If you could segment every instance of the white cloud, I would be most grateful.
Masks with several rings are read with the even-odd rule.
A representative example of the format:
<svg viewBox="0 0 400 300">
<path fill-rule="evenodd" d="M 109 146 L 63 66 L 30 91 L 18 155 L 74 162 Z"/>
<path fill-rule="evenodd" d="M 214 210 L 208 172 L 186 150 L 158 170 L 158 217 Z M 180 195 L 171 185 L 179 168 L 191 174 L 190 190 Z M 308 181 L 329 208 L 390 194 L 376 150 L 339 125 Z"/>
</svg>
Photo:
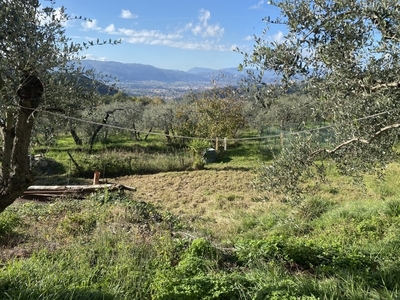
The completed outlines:
<svg viewBox="0 0 400 300">
<path fill-rule="evenodd" d="M 257 4 L 250 6 L 249 9 L 258 9 L 262 8 L 263 4 L 264 4 L 264 0 L 260 0 Z"/>
<path fill-rule="evenodd" d="M 267 39 L 274 42 L 281 43 L 285 41 L 285 39 L 284 35 L 282 31 L 278 31 L 277 33 L 273 35 L 268 37 Z"/>
<path fill-rule="evenodd" d="M 221 45 L 218 40 L 224 35 L 224 29 L 218 24 L 210 24 L 211 15 L 209 11 L 202 9 L 199 13 L 197 22 L 191 22 L 183 25 L 170 32 L 165 33 L 159 30 L 138 30 L 131 28 L 118 28 L 112 23 L 102 30 L 100 31 L 107 34 L 117 35 L 125 42 L 134 44 L 159 45 L 190 50 L 202 50 L 207 51 L 211 50 L 224 51 L 232 51 L 233 45 Z M 85 30 L 100 30 L 101 28 L 97 26 L 96 19 L 91 23 L 81 24 Z"/>
<path fill-rule="evenodd" d="M 93 54 L 85 54 L 85 58 L 83 59 L 94 60 L 101 61 L 105 61 L 107 60 L 106 57 L 99 57 Z"/>
<path fill-rule="evenodd" d="M 200 12 L 198 19 L 200 20 L 204 27 L 206 27 L 208 24 L 207 23 L 210 18 L 211 20 L 211 15 L 210 11 L 204 10 L 206 9 L 201 9 Z"/>
<path fill-rule="evenodd" d="M 200 22 L 195 25 L 191 23 L 186 24 L 185 28 L 187 29 L 191 29 L 192 33 L 197 36 L 198 35 L 204 37 L 222 37 L 224 34 L 225 29 L 220 26 L 219 24 L 211 25 L 207 22 L 211 19 L 211 15 L 210 11 L 201 8 L 198 18 Z"/>
<path fill-rule="evenodd" d="M 142 30 L 138 31 L 131 29 L 120 28 L 122 29 L 118 29 L 118 33 L 122 34 L 126 37 L 123 39 L 130 43 L 156 44 L 168 44 L 172 41 L 181 39 L 183 37 L 179 34 L 174 33 L 170 34 L 164 34 L 157 30 Z"/>
<path fill-rule="evenodd" d="M 138 16 L 134 14 L 133 14 L 128 10 L 122 9 L 120 17 L 126 19 L 131 19 L 138 18 Z"/>
<path fill-rule="evenodd" d="M 113 24 L 111 24 L 105 28 L 104 31 L 109 34 L 114 34 L 118 33 L 116 31 L 115 25 Z"/>
<path fill-rule="evenodd" d="M 95 19 L 91 20 L 88 20 L 84 22 L 81 23 L 82 27 L 82 28 L 84 31 L 93 30 L 101 30 L 101 27 L 97 26 L 97 20 Z"/>
<path fill-rule="evenodd" d="M 194 35 L 200 35 L 202 31 L 202 27 L 199 25 L 194 26 L 191 30 L 192 31 Z"/>
<path fill-rule="evenodd" d="M 173 33 L 165 34 L 157 30 L 142 30 L 138 31 L 131 29 L 120 28 L 122 29 L 118 29 L 118 33 L 123 35 L 123 41 L 134 44 L 159 45 L 183 49 L 190 50 L 203 50 L 207 51 L 211 50 L 224 51 L 232 51 L 232 45 L 218 45 L 215 41 L 211 40 L 193 41 L 185 41 L 184 39 L 185 37 L 179 33 Z"/>
<path fill-rule="evenodd" d="M 249 35 L 250 36 L 247 36 L 243 39 L 246 41 L 253 41 L 254 39 L 254 37 Z"/>
</svg>

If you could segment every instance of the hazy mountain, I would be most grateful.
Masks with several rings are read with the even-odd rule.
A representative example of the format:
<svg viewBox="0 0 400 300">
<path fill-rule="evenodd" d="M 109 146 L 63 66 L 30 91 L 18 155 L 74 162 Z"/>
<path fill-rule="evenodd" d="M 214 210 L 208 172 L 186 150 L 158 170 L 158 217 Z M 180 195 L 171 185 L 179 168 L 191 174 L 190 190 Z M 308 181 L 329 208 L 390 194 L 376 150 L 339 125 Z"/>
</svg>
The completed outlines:
<svg viewBox="0 0 400 300">
<path fill-rule="evenodd" d="M 196 68 L 193 68 L 187 71 L 187 73 L 199 75 L 208 73 L 212 73 L 216 71 L 216 70 L 208 68 L 194 67 Z"/>
<path fill-rule="evenodd" d="M 82 66 L 94 69 L 98 72 L 115 77 L 121 82 L 154 81 L 170 83 L 179 82 L 189 82 L 208 83 L 213 79 L 226 82 L 239 81 L 241 77 L 246 76 L 245 72 L 240 72 L 235 68 L 230 68 L 218 70 L 207 68 L 196 67 L 189 70 L 187 72 L 178 70 L 163 69 L 148 65 L 133 63 L 124 63 L 109 61 L 82 60 Z"/>
<path fill-rule="evenodd" d="M 182 71 L 176 70 L 161 69 L 153 66 L 135 63 L 124 63 L 109 61 L 83 60 L 82 65 L 87 68 L 92 68 L 101 73 L 116 77 L 121 82 L 148 81 L 171 82 L 202 82 L 208 80 L 202 76 Z"/>
<path fill-rule="evenodd" d="M 216 70 L 208 68 L 196 67 L 189 70 L 187 72 L 178 70 L 163 69 L 148 65 L 136 63 L 125 63 L 110 61 L 82 60 L 82 66 L 93 69 L 100 73 L 109 75 L 118 79 L 121 83 L 146 82 L 158 82 L 166 84 L 179 83 L 189 83 L 208 84 L 212 81 L 216 81 L 220 83 L 235 84 L 247 76 L 246 71 L 240 71 L 235 67 Z M 267 72 L 264 77 L 264 81 L 268 82 L 272 82 L 275 77 L 272 72 Z"/>
</svg>

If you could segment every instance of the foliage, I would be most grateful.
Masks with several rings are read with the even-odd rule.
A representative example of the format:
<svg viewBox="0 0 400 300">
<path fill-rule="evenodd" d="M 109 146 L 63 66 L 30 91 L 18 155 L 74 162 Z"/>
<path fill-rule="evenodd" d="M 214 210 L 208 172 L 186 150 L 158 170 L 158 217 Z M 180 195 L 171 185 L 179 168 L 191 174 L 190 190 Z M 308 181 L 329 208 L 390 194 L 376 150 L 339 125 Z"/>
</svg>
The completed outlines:
<svg viewBox="0 0 400 300">
<path fill-rule="evenodd" d="M 152 283 L 153 295 L 153 299 L 240 299 L 239 293 L 242 284 L 246 281 L 238 274 L 234 272 L 231 274 L 226 274 L 218 272 L 218 264 L 221 263 L 222 255 L 208 242 L 203 239 L 195 239 L 186 250 L 182 253 L 178 264 L 174 267 L 158 271 Z"/>
<path fill-rule="evenodd" d="M 196 109 L 198 122 L 197 127 L 197 136 L 202 137 L 214 138 L 218 137 L 223 138 L 223 137 L 234 138 L 238 130 L 243 128 L 246 124 L 244 115 L 245 111 L 245 102 L 235 95 L 235 89 L 232 87 L 220 88 L 214 87 L 211 91 L 202 93 L 194 102 Z"/>
<path fill-rule="evenodd" d="M 248 107 L 245 99 L 241 99 L 237 93 L 236 88 L 232 87 L 221 88 L 214 86 L 211 90 L 200 93 L 190 93 L 185 100 L 180 101 L 176 100 L 171 100 L 165 103 L 147 105 L 144 110 L 141 125 L 142 129 L 146 128 L 162 130 L 164 132 L 168 142 L 173 142 L 179 144 L 185 144 L 189 138 L 206 138 L 213 139 L 217 137 L 223 138 L 224 137 L 232 138 L 236 136 L 239 130 L 244 128 L 247 124 L 246 119 L 247 111 Z"/>
<path fill-rule="evenodd" d="M 78 177 L 84 177 L 88 178 L 93 176 L 93 172 L 97 171 L 101 172 L 101 176 L 110 178 L 120 176 L 136 174 L 150 174 L 170 171 L 185 170 L 190 167 L 194 159 L 184 152 L 170 152 L 148 153 L 142 150 L 125 151 L 121 150 L 111 150 L 109 151 L 99 152 L 91 154 L 75 152 L 74 157 L 76 164 L 78 165 L 70 167 L 70 175 Z M 65 159 L 65 164 L 72 164 L 69 160 Z"/>
<path fill-rule="evenodd" d="M 6 212 L 0 215 L 0 241 L 2 237 L 13 233 L 14 228 L 18 226 L 21 222 L 20 218 L 16 213 L 10 212 Z"/>
<path fill-rule="evenodd" d="M 275 71 L 281 84 L 263 85 L 263 98 L 257 97 L 266 108 L 280 96 L 300 87 L 306 91 L 313 106 L 310 112 L 330 121 L 335 137 L 323 145 L 310 143 L 314 140 L 306 136 L 301 143 L 290 145 L 292 153 L 286 156 L 291 163 L 280 159 L 264 173 L 272 176 L 264 176 L 265 185 L 271 187 L 279 180 L 291 190 L 302 176 L 303 170 L 315 166 L 314 161 L 332 157 L 343 174 L 355 174 L 366 171 L 374 172 L 383 168 L 394 156 L 393 147 L 397 140 L 399 107 L 398 103 L 399 95 L 398 87 L 400 78 L 399 67 L 400 48 L 399 11 L 392 9 L 399 6 L 397 1 L 376 2 L 372 1 L 361 1 L 357 2 L 344 0 L 332 2 L 305 0 L 296 2 L 283 0 L 271 2 L 281 10 L 281 16 L 276 20 L 266 17 L 267 31 L 269 26 L 280 25 L 286 26 L 288 32 L 282 41 L 271 42 L 261 37 L 256 37 L 253 51 L 249 54 L 245 54 L 243 67 L 256 67 L 260 73 L 253 74 L 252 84 L 261 83 L 263 71 Z M 297 175 L 293 176 L 289 172 L 294 168 Z M 309 144 L 306 148 L 301 149 L 305 144 Z M 274 171 L 279 168 L 279 173 Z"/>
<path fill-rule="evenodd" d="M 174 130 L 175 114 L 177 103 L 173 101 L 171 101 L 164 104 L 159 104 L 151 105 L 144 111 L 143 116 L 143 120 L 142 124 L 143 128 L 149 128 L 149 132 L 154 128 L 160 129 L 164 132 L 168 142 L 171 142 L 172 138 L 176 133 Z"/>
<path fill-rule="evenodd" d="M 19 202 L 9 206 L 0 217 L 0 224 L 8 224 L 1 241 L 6 250 L 1 252 L 0 289 L 10 299 L 27 299 L 31 298 L 52 299 L 76 298 L 82 299 L 332 299 L 398 299 L 400 277 L 398 251 L 400 244 L 400 212 L 399 189 L 387 190 L 398 181 L 399 164 L 392 164 L 387 181 L 376 181 L 369 177 L 363 192 L 360 187 L 343 184 L 341 177 L 331 172 L 331 182 L 321 186 L 316 196 L 308 196 L 300 203 L 284 203 L 274 200 L 264 203 L 250 201 L 225 213 L 223 217 L 223 226 L 202 211 L 202 223 L 173 214 L 155 205 L 155 196 L 148 196 L 151 201 L 133 200 L 122 194 L 101 190 L 84 200 L 63 199 L 44 204 L 33 202 Z M 178 211 L 189 210 L 184 198 L 180 197 Z M 238 199 L 226 194 L 226 201 L 233 205 Z M 220 208 L 208 206 L 207 211 L 215 209 L 217 215 L 223 214 Z M 332 191 L 338 185 L 342 190 Z M 181 178 L 183 174 L 177 174 L 175 178 Z M 14 251 L 13 256 L 6 256 Z"/>
<path fill-rule="evenodd" d="M 35 0 L 29 1 L 15 1 L 1 0 L 0 5 L 0 51 L 2 58 L 0 65 L 0 112 L 1 146 L 0 212 L 13 202 L 26 188 L 32 182 L 32 175 L 29 169 L 28 151 L 34 126 L 35 120 L 42 112 L 49 114 L 53 113 L 48 124 L 57 123 L 60 118 L 54 118 L 55 111 L 63 112 L 70 117 L 72 111 L 81 108 L 80 103 L 89 103 L 96 93 L 96 82 L 92 71 L 85 72 L 76 66 L 79 61 L 79 52 L 89 47 L 94 42 L 75 44 L 65 36 L 65 25 L 72 17 L 67 14 L 64 7 L 55 10 L 53 0 L 47 7 Z M 47 135 L 51 135 L 53 128 L 49 124 Z M 97 44 L 117 43 L 111 41 Z"/>
<path fill-rule="evenodd" d="M 137 124 L 140 124 L 142 120 L 143 110 L 143 106 L 135 102 L 127 100 L 129 101 L 111 102 L 113 103 L 98 105 L 95 109 L 91 108 L 88 108 L 82 111 L 81 116 L 84 121 L 78 127 L 83 134 L 82 140 L 89 150 L 91 152 L 96 141 L 103 140 L 103 141 L 107 139 L 108 135 L 124 130 L 125 134 L 129 135 L 136 139 L 140 139 L 140 135 L 137 131 Z"/>
<path fill-rule="evenodd" d="M 205 160 L 204 158 L 205 152 L 209 147 L 209 141 L 206 140 L 194 139 L 189 142 L 188 147 L 190 151 L 194 158 L 193 163 L 193 168 L 196 169 L 201 169 L 203 168 L 205 164 Z"/>
</svg>

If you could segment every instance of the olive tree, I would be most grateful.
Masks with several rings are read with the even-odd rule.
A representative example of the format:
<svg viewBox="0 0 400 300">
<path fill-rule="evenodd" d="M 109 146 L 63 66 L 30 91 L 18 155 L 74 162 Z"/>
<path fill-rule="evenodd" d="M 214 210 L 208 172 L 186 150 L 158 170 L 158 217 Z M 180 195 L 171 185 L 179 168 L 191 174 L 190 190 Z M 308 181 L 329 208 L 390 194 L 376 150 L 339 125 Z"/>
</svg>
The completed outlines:
<svg viewBox="0 0 400 300">
<path fill-rule="evenodd" d="M 176 122 L 176 112 L 178 104 L 174 101 L 170 101 L 166 103 L 152 104 L 147 106 L 143 113 L 141 125 L 144 128 L 149 128 L 149 132 L 153 131 L 153 129 L 158 129 L 163 131 L 165 136 L 168 143 L 173 141 L 174 136 L 176 136 L 176 133 L 174 129 L 174 125 Z"/>
<path fill-rule="evenodd" d="M 65 35 L 65 23 L 70 19 L 64 8 L 54 9 L 55 1 L 49 1 L 48 6 L 40 5 L 38 0 L 15 1 L 5 0 L 0 0 L 0 106 L 1 150 L 0 154 L 1 162 L 0 185 L 0 213 L 18 197 L 22 194 L 32 181 L 32 176 L 29 166 L 28 152 L 30 145 L 32 130 L 36 119 L 43 113 L 57 110 L 62 111 L 66 107 L 74 105 L 67 100 L 82 101 L 80 96 L 74 97 L 74 95 L 82 95 L 82 91 L 74 92 L 83 88 L 79 82 L 84 74 L 73 62 L 79 62 L 79 53 L 88 45 L 74 44 Z M 90 89 L 86 89 L 85 97 L 90 98 Z"/>
<path fill-rule="evenodd" d="M 142 104 L 128 100 L 123 102 L 110 102 L 112 103 L 98 105 L 94 108 L 90 108 L 82 111 L 82 117 L 86 122 L 80 122 L 80 130 L 84 133 L 83 140 L 87 146 L 90 153 L 93 149 L 93 145 L 98 139 L 100 133 L 104 133 L 102 136 L 105 140 L 110 132 L 119 132 L 123 129 L 130 132 L 132 137 L 139 141 L 140 137 L 140 133 L 138 130 L 137 125 L 141 123 L 144 108 Z"/>
<path fill-rule="evenodd" d="M 239 98 L 236 90 L 232 87 L 220 88 L 215 87 L 211 90 L 200 94 L 198 98 L 193 102 L 196 108 L 196 112 L 198 116 L 197 136 L 209 138 L 223 137 L 234 138 L 239 130 L 246 126 L 245 109 L 245 101 Z"/>
<path fill-rule="evenodd" d="M 396 0 L 377 1 L 373 0 L 340 0 L 334 1 L 314 0 L 272 0 L 270 4 L 279 8 L 282 14 L 277 19 L 265 18 L 267 33 L 270 26 L 285 26 L 286 34 L 283 41 L 270 42 L 265 38 L 256 36 L 253 50 L 249 53 L 244 54 L 243 68 L 256 68 L 260 71 L 253 78 L 253 84 L 261 84 L 263 71 L 275 71 L 280 82 L 273 85 L 263 84 L 265 98 L 257 100 L 267 103 L 281 95 L 287 93 L 294 86 L 301 86 L 316 105 L 310 109 L 310 114 L 316 113 L 331 123 L 332 138 L 322 140 L 317 137 L 317 131 L 297 136 L 291 146 L 284 150 L 271 166 L 264 166 L 260 177 L 262 186 L 268 189 L 281 187 L 285 191 L 299 192 L 298 185 L 308 175 L 314 176 L 325 172 L 321 160 L 332 159 L 342 173 L 354 175 L 361 172 L 382 170 L 394 158 L 395 152 L 393 148 L 399 135 L 400 89 L 400 3 Z"/>
</svg>

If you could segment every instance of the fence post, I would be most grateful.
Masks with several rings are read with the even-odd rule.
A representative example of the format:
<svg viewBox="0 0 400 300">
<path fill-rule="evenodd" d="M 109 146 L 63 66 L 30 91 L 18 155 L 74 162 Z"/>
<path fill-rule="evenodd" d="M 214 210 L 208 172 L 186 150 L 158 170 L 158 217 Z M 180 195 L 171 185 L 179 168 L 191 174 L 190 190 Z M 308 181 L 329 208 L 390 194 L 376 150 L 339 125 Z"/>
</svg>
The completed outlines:
<svg viewBox="0 0 400 300">
<path fill-rule="evenodd" d="M 93 185 L 95 185 L 99 184 L 100 174 L 100 172 L 94 172 Z"/>
<path fill-rule="evenodd" d="M 215 148 L 216 151 L 218 151 L 218 145 L 219 141 L 218 143 L 218 137 L 216 137 Z"/>
<path fill-rule="evenodd" d="M 227 149 L 227 139 L 225 136 L 224 141 L 224 151 L 228 150 Z"/>
</svg>

